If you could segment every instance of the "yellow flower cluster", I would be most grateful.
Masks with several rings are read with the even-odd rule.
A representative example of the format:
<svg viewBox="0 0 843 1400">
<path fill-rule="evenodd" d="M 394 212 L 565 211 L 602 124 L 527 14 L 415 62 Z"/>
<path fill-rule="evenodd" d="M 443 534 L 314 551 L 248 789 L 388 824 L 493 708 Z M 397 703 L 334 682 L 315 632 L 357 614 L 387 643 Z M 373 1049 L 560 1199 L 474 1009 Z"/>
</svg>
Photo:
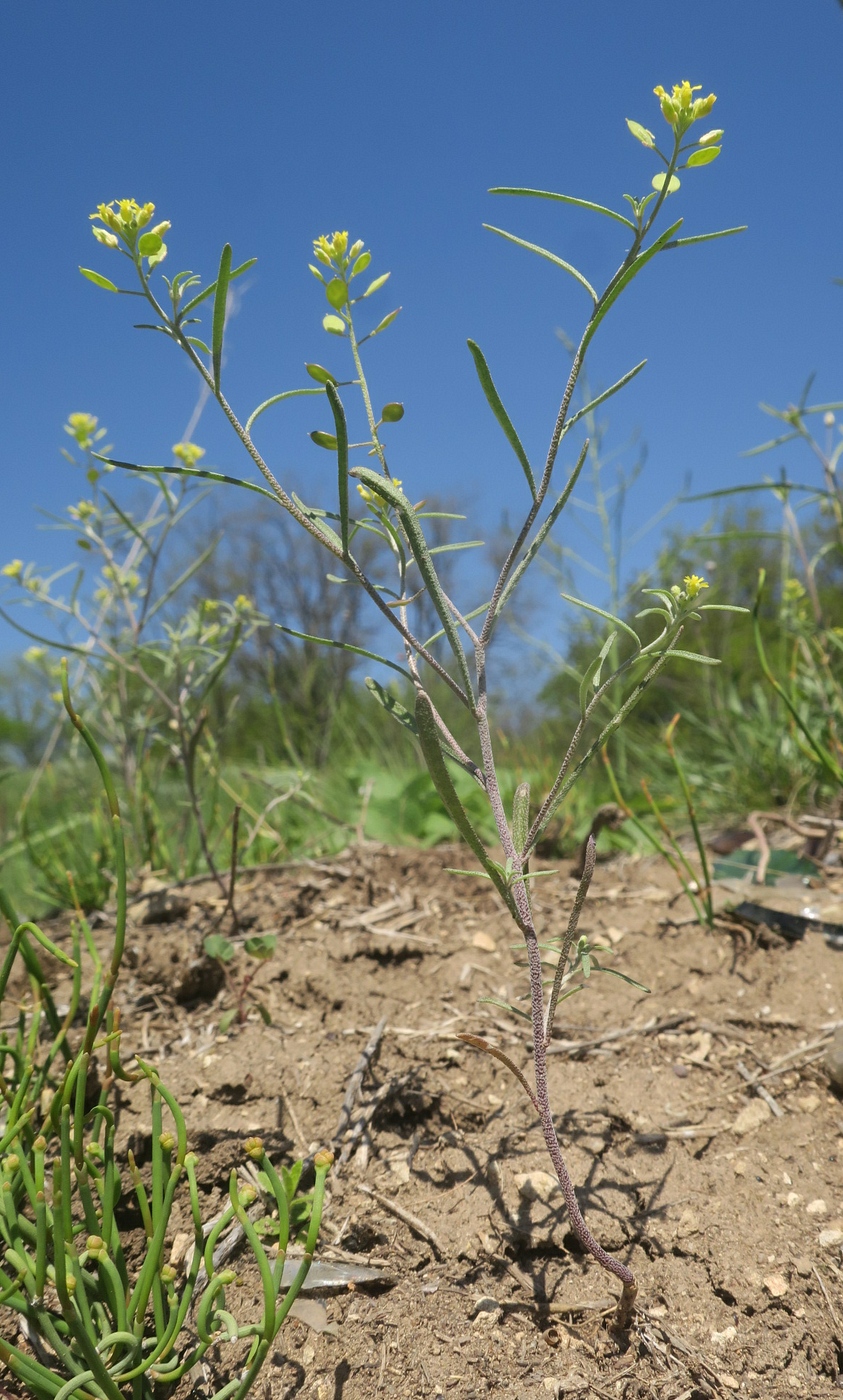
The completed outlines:
<svg viewBox="0 0 843 1400">
<path fill-rule="evenodd" d="M 181 442 L 173 445 L 172 450 L 173 454 L 184 466 L 193 467 L 198 463 L 205 454 L 205 450 L 191 442 Z"/>
<path fill-rule="evenodd" d="M 350 262 L 358 257 L 363 250 L 364 244 L 362 240 L 355 242 L 349 250 L 348 241 L 349 236 L 347 231 L 335 231 L 332 236 L 320 235 L 313 243 L 315 257 L 324 265 L 329 267 L 336 265 L 344 269 Z"/>
<path fill-rule="evenodd" d="M 703 589 L 707 589 L 709 585 L 702 577 L 695 574 L 684 577 L 683 582 L 685 586 L 685 590 L 688 598 L 693 599 L 699 595 Z"/>
<path fill-rule="evenodd" d="M 96 211 L 88 217 L 92 220 L 99 219 L 107 228 L 93 228 L 94 236 L 102 243 L 110 247 L 118 248 L 120 238 L 130 247 L 134 247 L 138 233 L 148 225 L 155 210 L 154 203 L 147 203 L 142 206 L 133 199 L 125 199 L 98 205 Z M 171 226 L 169 221 L 163 221 L 149 231 L 161 237 Z"/>
<path fill-rule="evenodd" d="M 693 94 L 702 90 L 700 85 L 693 86 L 686 80 L 681 83 L 673 86 L 670 96 L 661 85 L 655 86 L 654 93 L 659 99 L 662 113 L 666 121 L 677 130 L 678 135 L 683 134 L 693 122 L 711 112 L 717 96 L 710 94 L 704 98 L 694 98 Z"/>
</svg>

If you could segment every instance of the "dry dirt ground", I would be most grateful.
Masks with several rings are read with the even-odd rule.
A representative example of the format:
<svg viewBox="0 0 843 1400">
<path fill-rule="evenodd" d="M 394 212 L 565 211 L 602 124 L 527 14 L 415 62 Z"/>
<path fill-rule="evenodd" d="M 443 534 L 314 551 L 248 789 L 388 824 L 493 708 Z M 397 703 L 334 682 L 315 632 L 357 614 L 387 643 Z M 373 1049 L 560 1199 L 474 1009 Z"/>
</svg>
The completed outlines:
<svg viewBox="0 0 843 1400">
<path fill-rule="evenodd" d="M 640 1311 L 629 1335 L 613 1335 L 610 1312 L 615 1282 L 577 1247 L 552 1181 L 532 1107 L 506 1067 L 456 1039 L 459 1031 L 485 1035 L 530 1074 L 528 1027 L 480 997 L 519 998 L 526 981 L 512 931 L 485 881 L 443 873 L 466 858 L 454 848 L 423 852 L 362 845 L 331 862 L 241 874 L 237 896 L 241 934 L 277 933 L 277 948 L 251 984 L 272 1018 L 266 1026 L 247 998 L 244 1022 L 218 1033 L 234 980 L 256 965 L 239 953 L 229 982 L 202 956 L 202 940 L 223 910 L 217 889 L 198 883 L 135 905 L 122 984 L 124 1059 L 136 1050 L 154 1063 L 184 1109 L 210 1217 L 218 1207 L 230 1168 L 243 1162 L 242 1139 L 260 1133 L 278 1163 L 331 1143 L 347 1158 L 332 1171 L 318 1259 L 382 1267 L 383 1281 L 311 1294 L 310 1322 L 289 1320 L 255 1395 L 322 1400 L 575 1396 L 608 1400 L 692 1400 L 713 1396 L 833 1396 L 843 1384 L 843 1105 L 822 1067 L 832 1029 L 843 1020 L 843 957 L 814 932 L 795 944 L 734 929 L 706 932 L 688 919 L 669 869 L 626 856 L 599 863 L 582 928 L 614 948 L 613 967 L 652 988 L 649 996 L 612 977 L 594 975 L 586 992 L 563 1003 L 549 1064 L 558 1131 L 586 1218 L 598 1240 L 633 1267 L 640 1281 Z M 575 888 L 565 866 L 534 888 L 544 931 L 562 932 Z M 119 1137 L 143 1159 L 151 1130 L 147 1096 L 140 1086 L 120 1092 Z M 375 1041 L 349 1117 L 340 1112 L 363 1051 Z M 256 1271 L 241 1257 L 240 1309 L 260 1292 Z M 746 1081 L 769 1071 L 766 1102 Z M 207 1394 L 208 1372 L 179 1394 Z"/>
</svg>

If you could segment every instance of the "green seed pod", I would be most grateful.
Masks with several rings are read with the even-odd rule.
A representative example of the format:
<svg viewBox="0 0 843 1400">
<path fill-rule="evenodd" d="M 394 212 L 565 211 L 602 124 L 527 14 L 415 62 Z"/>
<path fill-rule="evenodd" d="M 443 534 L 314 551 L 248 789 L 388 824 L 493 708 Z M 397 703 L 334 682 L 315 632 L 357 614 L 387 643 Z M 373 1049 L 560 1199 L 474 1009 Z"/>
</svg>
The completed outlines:
<svg viewBox="0 0 843 1400">
<path fill-rule="evenodd" d="M 310 437 L 315 444 L 328 450 L 337 450 L 337 440 L 335 436 L 324 431 L 316 430 L 310 433 Z"/>
<path fill-rule="evenodd" d="M 400 421 L 403 417 L 405 412 L 403 404 L 396 402 L 390 402 L 385 405 L 381 412 L 381 418 L 384 423 L 392 423 Z"/>
<path fill-rule="evenodd" d="M 336 384 L 337 382 L 334 376 L 325 368 L 319 364 L 306 362 L 305 367 L 307 374 L 318 383 L 323 384 L 329 383 Z"/>
</svg>

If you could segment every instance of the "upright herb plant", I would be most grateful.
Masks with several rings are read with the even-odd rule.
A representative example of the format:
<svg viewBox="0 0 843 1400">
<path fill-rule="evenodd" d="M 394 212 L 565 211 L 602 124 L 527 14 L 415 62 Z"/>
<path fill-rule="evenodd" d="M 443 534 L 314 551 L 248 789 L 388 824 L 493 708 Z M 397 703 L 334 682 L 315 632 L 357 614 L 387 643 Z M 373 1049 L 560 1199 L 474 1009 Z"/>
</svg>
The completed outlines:
<svg viewBox="0 0 843 1400">
<path fill-rule="evenodd" d="M 588 1252 L 622 1283 L 617 1320 L 625 1326 L 631 1317 L 637 1286 L 632 1270 L 601 1248 L 584 1221 L 557 1137 L 549 1094 L 546 1058 L 559 1001 L 577 988 L 568 984 L 594 967 L 587 940 L 577 938 L 578 920 L 594 868 L 593 843 L 546 994 L 542 949 L 530 900 L 530 858 L 543 831 L 582 772 L 670 659 L 712 664 L 711 659 L 679 646 L 687 628 L 705 609 L 724 605 L 699 603 L 705 580 L 691 573 L 683 584 L 649 589 L 648 641 L 621 618 L 575 599 L 609 624 L 606 639 L 582 679 L 579 717 L 549 792 L 533 804 L 527 783 L 518 786 L 511 813 L 505 810 L 497 776 L 489 700 L 488 656 L 510 598 L 564 510 L 586 458 L 586 442 L 558 495 L 553 488 L 560 450 L 579 422 L 641 372 L 643 360 L 578 412 L 571 411 L 572 398 L 591 342 L 616 300 L 657 255 L 740 231 L 735 229 L 680 238 L 681 217 L 656 230 L 667 202 L 680 190 L 679 172 L 710 164 L 720 153 L 721 130 L 691 136 L 695 123 L 709 114 L 716 100 L 683 81 L 670 92 L 655 88 L 670 137 L 664 152 L 653 133 L 635 121 L 626 123 L 634 137 L 662 164 L 642 198 L 626 195 L 627 213 L 573 196 L 523 188 L 497 188 L 493 194 L 557 201 L 612 220 L 628 241 L 618 268 L 602 291 L 560 256 L 498 227 L 486 226 L 507 242 L 545 258 L 578 283 L 591 303 L 555 417 L 544 462 L 534 467 L 506 410 L 480 346 L 468 341 L 480 385 L 523 473 L 524 516 L 487 602 L 465 609 L 447 595 L 424 532 L 428 512 L 415 502 L 417 484 L 404 486 L 389 465 L 384 430 L 404 416 L 401 403 L 389 402 L 377 413 L 362 361 L 363 347 L 395 322 L 401 308 L 393 309 L 373 326 L 366 319 L 369 299 L 387 283 L 388 272 L 363 282 L 372 254 L 342 231 L 315 240 L 313 273 L 329 302 L 323 329 L 346 347 L 351 362 L 350 379 L 312 362 L 305 367 L 315 387 L 282 391 L 258 405 L 243 422 L 223 391 L 221 377 L 229 284 L 252 264 L 233 265 L 231 246 L 224 247 L 216 281 L 200 291 L 198 277 L 183 271 L 166 281 L 163 298 L 152 287 L 151 274 L 166 256 L 167 221 L 152 225 L 154 206 L 126 200 L 98 206 L 93 232 L 99 242 L 127 257 L 138 285 L 124 289 L 94 270 L 82 270 L 100 288 L 145 299 L 154 317 L 147 327 L 163 333 L 188 357 L 214 397 L 265 483 L 246 481 L 190 466 L 133 468 L 229 482 L 259 494 L 286 511 L 322 545 L 344 574 L 340 581 L 361 587 L 402 642 L 405 664 L 358 649 L 402 676 L 413 708 L 373 678 L 367 684 L 388 712 L 416 738 L 441 801 L 525 938 L 533 1048 L 531 1081 L 498 1050 L 476 1036 L 465 1039 L 509 1064 L 536 1110 L 577 1238 Z M 254 441 L 255 425 L 268 408 L 296 394 L 318 394 L 329 410 L 329 425 L 312 432 L 313 440 L 337 459 L 336 501 L 331 508 L 308 504 L 286 489 Z M 469 773 L 489 802 L 504 860 L 493 859 L 460 801 L 450 772 L 454 765 Z M 463 748 L 436 704 L 446 687 L 468 716 L 475 739 Z M 350 441 L 345 389 L 360 391 L 366 426 L 362 440 Z M 428 638 L 420 637 L 413 611 L 424 594 L 435 609 L 440 628 Z M 373 566 L 364 570 L 354 549 L 363 532 L 375 537 L 382 549 Z M 213 298 L 209 345 L 194 333 L 200 307 Z M 608 719 L 601 706 L 610 693 L 619 699 Z"/>
</svg>

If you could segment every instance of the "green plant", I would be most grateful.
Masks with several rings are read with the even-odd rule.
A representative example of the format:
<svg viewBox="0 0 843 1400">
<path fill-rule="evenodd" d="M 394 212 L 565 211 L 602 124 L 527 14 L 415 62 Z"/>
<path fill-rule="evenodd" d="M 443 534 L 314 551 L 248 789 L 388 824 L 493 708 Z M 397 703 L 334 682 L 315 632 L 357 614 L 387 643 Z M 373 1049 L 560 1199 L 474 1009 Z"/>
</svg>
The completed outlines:
<svg viewBox="0 0 843 1400">
<path fill-rule="evenodd" d="M 151 1400 L 162 1395 L 222 1341 L 234 1345 L 238 1374 L 215 1390 L 216 1399 L 246 1397 L 307 1275 L 319 1231 L 330 1152 L 314 1158 L 315 1184 L 311 1197 L 296 1196 L 302 1164 L 279 1175 L 258 1137 L 243 1146 L 275 1215 L 256 1226 L 249 1211 L 258 1191 L 231 1173 L 225 1207 L 208 1232 L 203 1227 L 195 1154 L 188 1151 L 186 1128 L 179 1106 L 152 1066 L 140 1060 L 131 1074 L 121 1065 L 119 1015 L 112 1002 L 123 954 L 126 919 L 126 869 L 121 817 L 115 789 L 101 750 L 71 703 L 65 666 L 62 675 L 64 703 L 73 723 L 98 765 L 112 819 L 117 869 L 117 907 L 114 940 L 108 965 L 102 963 L 83 917 L 74 926 L 72 959 L 32 923 L 19 923 L 5 896 L 0 906 L 13 934 L 0 974 L 0 1006 L 4 1007 L 15 958 L 21 956 L 30 982 L 31 1003 L 21 1002 L 14 1039 L 0 1032 L 0 1303 L 20 1316 L 30 1346 L 0 1338 L 0 1359 L 38 1400 Z M 132 1265 L 118 1213 L 124 1186 L 115 1149 L 116 1124 L 109 1102 L 115 1078 L 149 1083 L 151 1106 L 151 1168 L 146 1180 L 129 1151 L 128 1172 L 145 1236 L 140 1262 Z M 221 1237 L 234 1224 L 241 1228 L 261 1279 L 263 1307 L 257 1322 L 239 1323 L 227 1305 L 226 1291 L 236 1282 L 235 1271 L 215 1266 L 214 1255 Z M 179 1199 L 192 1220 L 193 1247 L 182 1278 L 166 1260 L 164 1240 Z M 59 1021 L 39 958 L 38 947 L 73 968 L 73 991 L 67 1017 Z M 90 1006 L 81 1045 L 71 1049 L 72 1023 L 80 1002 L 82 941 L 93 960 Z M 303 1259 L 290 1286 L 283 1285 L 287 1246 L 305 1230 Z M 107 1068 L 101 1086 L 96 1079 L 94 1056 L 103 1053 Z M 278 1255 L 271 1260 L 260 1236 L 275 1235 Z"/>
<path fill-rule="evenodd" d="M 641 820 L 623 796 L 606 748 L 602 756 L 615 800 L 628 821 L 667 862 L 678 878 L 700 924 L 712 930 L 714 923 L 711 878 L 707 853 L 699 825 L 695 801 L 682 763 L 675 749 L 674 734 L 680 717 L 677 713 L 664 732 L 664 744 L 676 776 L 697 852 L 699 871 L 695 871 L 651 792 L 646 777 L 639 781 L 647 806 L 657 822 L 657 831 Z"/>
<path fill-rule="evenodd" d="M 90 702 L 97 733 L 121 775 L 136 858 L 150 866 L 185 873 L 187 842 L 173 849 L 174 831 L 160 810 L 161 795 L 177 773 L 182 789 L 177 800 L 189 807 L 204 863 L 217 876 L 214 847 L 221 823 L 218 799 L 220 760 L 217 737 L 224 717 L 209 723 L 212 698 L 233 660 L 264 620 L 243 595 L 231 603 L 208 598 L 196 604 L 184 598 L 192 580 L 217 549 L 215 537 L 173 578 L 167 555 L 173 532 L 202 499 L 193 482 L 153 478 L 151 495 L 138 507 L 120 498 L 108 476 L 115 471 L 95 453 L 106 433 L 92 414 L 73 413 L 65 427 L 80 456 L 63 453 L 84 474 L 90 492 L 54 524 L 72 533 L 85 561 L 42 576 L 34 566 L 15 559 L 0 571 L 9 583 L 13 614 L 0 608 L 0 615 L 36 643 L 24 656 L 34 676 L 54 685 L 59 670 L 50 653 L 72 654 L 74 691 Z M 46 847 L 31 841 L 30 805 L 59 742 L 61 723 L 53 731 L 19 808 L 19 825 L 31 857 L 54 896 L 66 904 L 68 852 L 54 842 Z M 109 889 L 110 843 L 107 832 L 100 842 L 101 858 L 82 900 L 88 905 L 103 904 Z M 52 620 L 61 637 L 47 637 L 20 621 L 20 608 L 34 608 Z M 205 455 L 202 449 L 189 442 L 174 445 L 174 460 L 193 466 Z"/>
<path fill-rule="evenodd" d="M 753 613 L 753 634 L 760 670 L 784 708 L 784 722 L 813 775 L 810 785 L 813 801 L 830 788 L 835 804 L 839 804 L 843 785 L 843 629 L 840 625 L 839 593 L 843 567 L 843 491 L 837 472 L 843 448 L 836 417 L 843 403 L 809 404 L 810 379 L 798 403 L 781 410 L 762 403 L 762 410 L 785 426 L 782 433 L 743 455 L 756 456 L 794 444 L 807 448 L 821 468 L 821 484 L 793 481 L 783 466 L 779 478 L 709 493 L 695 499 L 711 499 L 764 492 L 771 493 L 781 510 L 781 527 L 773 534 L 781 549 L 776 607 L 778 630 L 774 655 L 765 639 L 761 616 L 767 571 L 760 569 Z M 770 537 L 770 531 L 743 530 L 743 538 Z M 821 414 L 822 432 L 812 426 Z"/>
<path fill-rule="evenodd" d="M 513 1066 L 539 1117 L 545 1142 L 565 1197 L 573 1228 L 583 1247 L 623 1284 L 618 1315 L 623 1326 L 630 1320 L 637 1286 L 631 1270 L 600 1247 L 582 1216 L 557 1136 L 548 1090 L 546 1056 L 569 959 L 586 971 L 573 935 L 593 867 L 593 847 L 545 1005 L 542 953 L 530 901 L 530 859 L 539 838 L 581 774 L 672 658 L 711 664 L 712 659 L 678 646 L 687 628 L 704 610 L 728 605 L 699 603 L 705 580 L 691 572 L 683 585 L 649 589 L 648 640 L 621 618 L 578 599 L 570 600 L 609 623 L 609 634 L 581 677 L 579 714 L 549 790 L 535 808 L 526 782 L 517 785 L 510 815 L 501 791 L 490 714 L 487 656 L 504 609 L 569 501 L 588 451 L 583 445 L 559 496 L 550 495 L 560 450 L 577 424 L 642 371 L 643 361 L 577 412 L 571 412 L 572 399 L 590 343 L 618 297 L 657 255 L 740 230 L 680 238 L 681 217 L 653 238 L 654 225 L 680 183 L 677 171 L 708 164 L 720 154 L 720 130 L 685 141 L 694 123 L 709 113 L 716 98 L 695 98 L 688 82 L 656 91 L 672 140 L 666 155 L 652 133 L 636 122 L 627 123 L 634 137 L 663 164 L 643 198 L 626 195 L 631 216 L 573 196 L 512 187 L 495 189 L 495 194 L 556 200 L 601 215 L 621 227 L 630 242 L 618 268 L 601 293 L 568 261 L 513 234 L 488 225 L 501 239 L 544 257 L 578 282 L 591 304 L 555 418 L 543 467 L 535 472 L 477 343 L 467 342 L 482 390 L 523 472 L 526 509 L 489 599 L 479 606 L 461 609 L 446 592 L 424 529 L 430 513 L 389 469 L 385 441 L 404 415 L 403 405 L 392 400 L 376 413 L 360 353 L 367 341 L 386 332 L 401 310 L 394 309 L 361 335 L 358 320 L 390 274 L 382 273 L 357 293 L 372 254 L 343 231 L 315 240 L 312 272 L 328 300 L 322 327 L 351 353 L 350 379 L 313 362 L 306 366 L 330 414 L 329 426 L 313 430 L 312 440 L 336 458 L 337 494 L 334 508 L 309 505 L 284 487 L 254 441 L 255 424 L 272 405 L 314 389 L 293 389 L 271 396 L 242 422 L 221 388 L 222 359 L 229 285 L 251 262 L 233 269 L 231 245 L 224 246 L 216 280 L 201 291 L 193 273 L 178 272 L 159 301 L 150 276 L 166 255 L 167 221 L 151 226 L 155 206 L 127 200 L 101 205 L 93 216 L 96 240 L 127 258 L 138 286 L 124 289 L 94 270 L 81 271 L 101 289 L 144 296 L 152 309 L 154 329 L 163 333 L 189 358 L 266 484 L 185 466 L 147 470 L 233 483 L 281 507 L 331 555 L 344 583 L 360 587 L 403 643 L 404 663 L 345 642 L 345 650 L 380 663 L 403 680 L 400 693 L 372 679 L 369 685 L 385 710 L 416 740 L 442 804 L 520 929 L 528 957 L 533 1048 L 533 1084 Z M 452 764 L 478 788 L 491 815 L 504 860 L 495 860 L 474 825 L 452 777 Z M 361 393 L 363 426 L 358 441 L 350 430 L 342 391 L 351 385 Z M 443 696 L 456 701 L 471 739 L 464 747 L 445 717 Z M 415 621 L 422 596 L 436 610 L 437 630 L 424 640 Z M 195 335 L 196 313 L 213 297 L 209 344 Z M 362 568 L 354 543 L 374 537 L 379 549 L 371 565 Z M 601 709 L 608 694 L 618 695 L 610 717 Z M 363 454 L 376 465 L 352 464 L 352 453 Z M 470 1041 L 500 1058 L 501 1053 L 473 1036 Z M 351 484 L 355 484 L 362 508 L 352 505 Z M 337 646 L 331 637 L 308 639 Z"/>
<path fill-rule="evenodd" d="M 245 938 L 242 943 L 242 951 L 254 965 L 240 975 L 235 974 L 231 966 L 237 950 L 237 944 L 229 938 L 216 932 L 205 937 L 203 944 L 205 953 L 218 961 L 224 972 L 235 1004 L 226 1010 L 220 1019 L 219 1030 L 225 1033 L 235 1021 L 240 1025 L 246 1021 L 250 1001 L 255 1006 L 265 1024 L 270 1024 L 271 1019 L 267 1008 L 251 989 L 251 985 L 261 963 L 271 957 L 276 948 L 277 938 L 275 934 L 261 934 Z"/>
</svg>

